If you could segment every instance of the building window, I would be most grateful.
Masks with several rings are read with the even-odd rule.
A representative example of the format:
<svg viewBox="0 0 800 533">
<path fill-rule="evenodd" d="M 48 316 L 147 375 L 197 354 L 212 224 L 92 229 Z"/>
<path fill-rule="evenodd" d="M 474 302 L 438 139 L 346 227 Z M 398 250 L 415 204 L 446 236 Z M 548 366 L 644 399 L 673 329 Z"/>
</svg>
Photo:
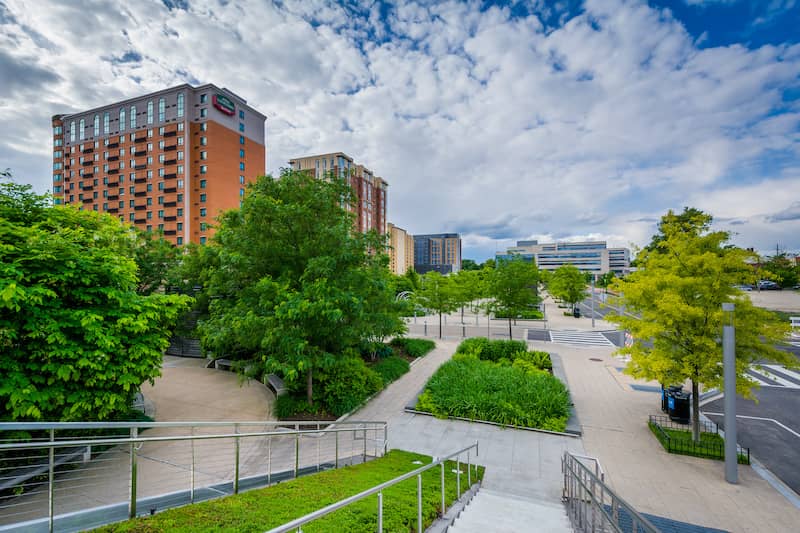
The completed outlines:
<svg viewBox="0 0 800 533">
<path fill-rule="evenodd" d="M 242 145 L 246 144 L 245 143 L 245 137 L 240 135 L 239 139 L 239 143 Z"/>
<path fill-rule="evenodd" d="M 207 137 L 200 137 L 200 145 L 202 146 L 206 146 L 207 144 Z"/>
<path fill-rule="evenodd" d="M 239 193 L 240 197 L 243 197 L 245 194 L 245 189 L 241 188 L 240 187 Z"/>
<path fill-rule="evenodd" d="M 159 98 L 158 105 L 158 118 L 159 122 L 163 122 L 165 119 L 165 111 L 166 105 L 165 98 L 161 97 L 163 98 Z"/>
<path fill-rule="evenodd" d="M 200 231 L 206 231 L 207 227 L 207 224 L 205 222 L 201 222 L 200 225 Z"/>
<path fill-rule="evenodd" d="M 53 134 L 56 135 L 61 135 L 63 131 L 63 130 L 62 126 L 54 126 L 53 130 Z"/>
<path fill-rule="evenodd" d="M 153 176 L 153 174 L 152 170 L 147 170 L 147 172 L 146 176 L 148 180 L 151 180 Z M 150 159 L 149 157 L 148 159 Z"/>
<path fill-rule="evenodd" d="M 134 199 L 130 199 L 132 200 L 129 200 L 129 207 L 131 208 L 135 207 L 135 203 Z"/>
<path fill-rule="evenodd" d="M 183 193 L 179 193 L 178 195 L 177 193 L 177 202 L 182 202 L 183 200 Z"/>
<path fill-rule="evenodd" d="M 239 166 L 241 171 L 244 171 L 245 169 L 245 164 L 246 163 L 242 162 L 241 161 Z"/>
<path fill-rule="evenodd" d="M 80 119 L 79 124 L 79 139 L 82 140 L 85 138 L 85 119 Z"/>
<path fill-rule="evenodd" d="M 201 193 L 200 196 L 200 202 L 206 202 L 206 193 Z"/>
<path fill-rule="evenodd" d="M 159 127 L 158 133 L 163 136 L 165 132 L 165 127 L 161 126 L 163 127 Z"/>
<path fill-rule="evenodd" d="M 200 216 L 205 217 L 207 212 L 206 208 L 200 208 Z"/>
<path fill-rule="evenodd" d="M 158 210 L 158 217 L 159 219 L 163 219 L 164 217 L 164 210 Z"/>
<path fill-rule="evenodd" d="M 207 180 L 203 179 L 201 179 L 200 182 L 200 187 L 201 189 L 205 189 L 207 184 Z"/>
<path fill-rule="evenodd" d="M 135 130 L 136 126 L 136 121 L 137 117 L 136 108 L 135 106 L 131 106 L 130 109 L 130 128 Z"/>
<path fill-rule="evenodd" d="M 184 152 L 182 151 L 178 151 L 177 154 L 177 160 L 183 160 L 184 156 Z"/>
<path fill-rule="evenodd" d="M 244 123 L 239 123 L 239 130 L 240 132 L 244 132 L 245 131 L 245 127 Z"/>
<path fill-rule="evenodd" d="M 183 223 L 178 222 L 176 225 L 176 228 L 178 231 L 182 231 L 183 229 Z"/>
<path fill-rule="evenodd" d="M 239 110 L 239 119 L 244 120 L 244 112 L 243 110 Z"/>
<path fill-rule="evenodd" d="M 206 124 L 205 122 L 200 124 L 200 131 L 207 131 L 207 122 Z"/>
<path fill-rule="evenodd" d="M 126 128 L 125 127 L 126 113 L 124 108 L 120 108 L 119 113 L 119 130 L 122 131 Z"/>
<path fill-rule="evenodd" d="M 59 138 L 54 140 L 54 146 L 59 147 L 63 146 L 63 139 Z"/>
<path fill-rule="evenodd" d="M 242 175 L 240 175 L 239 178 L 239 182 L 240 184 L 244 184 L 245 182 L 245 177 Z"/>
<path fill-rule="evenodd" d="M 179 122 L 177 126 L 177 131 L 181 132 L 184 131 L 184 124 L 183 122 Z"/>
<path fill-rule="evenodd" d="M 184 166 L 182 165 L 177 165 L 176 173 L 179 174 L 183 174 L 184 172 Z"/>
<path fill-rule="evenodd" d="M 162 163 L 165 161 L 165 154 L 161 153 L 163 154 L 159 154 L 158 159 L 161 164 Z"/>
<path fill-rule="evenodd" d="M 162 232 L 164 229 L 164 224 L 159 224 L 158 227 L 159 232 Z"/>
<path fill-rule="evenodd" d="M 178 208 L 177 211 L 177 216 L 183 216 L 183 208 Z"/>
<path fill-rule="evenodd" d="M 146 231 L 148 232 L 152 232 L 152 225 L 147 225 L 146 227 Z M 151 213 L 147 213 L 150 214 L 151 216 Z"/>
<path fill-rule="evenodd" d="M 244 158 L 245 157 L 245 153 L 244 149 L 240 149 L 239 154 L 240 158 Z"/>
<path fill-rule="evenodd" d="M 184 184 L 184 181 L 182 179 L 178 179 L 177 182 L 177 188 L 183 188 Z"/>
<path fill-rule="evenodd" d="M 203 104 L 207 103 L 207 94 L 201 94 L 200 97 L 200 103 Z"/>
<path fill-rule="evenodd" d="M 100 132 L 100 119 L 98 114 L 95 114 L 93 128 L 94 136 L 99 136 Z"/>
<path fill-rule="evenodd" d="M 147 143 L 146 147 L 147 151 L 153 151 L 153 143 Z"/>
<path fill-rule="evenodd" d="M 152 124 L 154 119 L 154 105 L 152 100 L 147 102 L 147 124 Z"/>
<path fill-rule="evenodd" d="M 148 206 L 152 206 L 152 198 L 150 197 L 149 196 L 146 200 L 146 205 Z M 159 204 L 163 204 L 163 197 L 159 197 Z"/>
<path fill-rule="evenodd" d="M 104 112 L 103 117 L 103 133 L 107 135 L 110 131 L 110 113 L 108 112 Z"/>
<path fill-rule="evenodd" d="M 206 118 L 207 116 L 207 108 L 201 108 L 200 111 L 200 118 Z"/>
<path fill-rule="evenodd" d="M 165 169 L 163 168 L 159 168 L 158 173 L 159 177 L 163 177 L 165 174 Z"/>
<path fill-rule="evenodd" d="M 179 93 L 177 96 L 177 117 L 183 117 L 184 115 L 184 106 L 185 102 L 184 97 L 184 93 Z"/>
<path fill-rule="evenodd" d="M 202 174 L 206 174 L 207 172 L 207 166 L 205 165 L 201 165 L 200 168 L 200 173 Z"/>
<path fill-rule="evenodd" d="M 179 237 L 181 236 L 177 237 L 177 245 L 182 245 L 183 243 L 183 237 Z M 201 240 L 202 242 L 202 239 Z"/>
<path fill-rule="evenodd" d="M 200 154 L 200 160 L 206 160 L 207 158 L 207 152 L 205 151 L 201 151 Z"/>
<path fill-rule="evenodd" d="M 164 186 L 164 182 L 159 182 L 158 185 L 158 189 L 159 191 L 163 191 L 165 187 Z"/>
<path fill-rule="evenodd" d="M 152 183 L 147 183 L 146 187 L 146 191 L 148 192 L 152 192 Z"/>
<path fill-rule="evenodd" d="M 183 144 L 184 146 L 184 137 L 178 137 L 177 140 L 177 144 L 182 146 Z"/>
<path fill-rule="evenodd" d="M 148 129 L 147 132 L 147 136 L 148 138 L 152 138 L 154 135 L 154 130 L 152 129 Z"/>
<path fill-rule="evenodd" d="M 135 218 L 135 214 L 134 213 L 130 213 L 129 216 L 129 221 L 133 222 Z"/>
</svg>

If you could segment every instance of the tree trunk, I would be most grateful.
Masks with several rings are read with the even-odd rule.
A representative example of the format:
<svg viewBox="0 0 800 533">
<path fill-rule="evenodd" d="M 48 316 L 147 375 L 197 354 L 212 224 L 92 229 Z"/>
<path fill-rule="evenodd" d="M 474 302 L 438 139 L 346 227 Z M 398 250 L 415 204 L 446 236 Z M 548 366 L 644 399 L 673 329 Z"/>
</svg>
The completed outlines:
<svg viewBox="0 0 800 533">
<path fill-rule="evenodd" d="M 692 380 L 692 410 L 691 414 L 692 426 L 692 437 L 694 442 L 699 443 L 700 441 L 699 406 L 699 386 L 696 381 Z"/>
<path fill-rule="evenodd" d="M 509 316 L 508 320 L 509 330 L 509 338 L 511 341 L 512 337 L 512 320 L 510 316 Z"/>
<path fill-rule="evenodd" d="M 309 405 L 313 405 L 313 368 L 310 367 L 307 373 L 307 401 Z"/>
<path fill-rule="evenodd" d="M 442 339 L 442 314 L 440 311 L 439 316 L 439 338 Z"/>
</svg>

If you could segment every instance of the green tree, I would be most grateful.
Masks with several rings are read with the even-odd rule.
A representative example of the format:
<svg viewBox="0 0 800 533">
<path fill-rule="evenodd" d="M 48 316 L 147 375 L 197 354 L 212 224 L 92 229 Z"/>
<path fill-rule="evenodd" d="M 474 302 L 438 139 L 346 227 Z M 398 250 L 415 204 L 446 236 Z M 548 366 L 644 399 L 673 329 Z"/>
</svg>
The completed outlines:
<svg viewBox="0 0 800 533">
<path fill-rule="evenodd" d="M 496 266 L 496 261 L 494 258 L 490 258 L 483 262 L 480 268 L 485 269 L 494 269 Z"/>
<path fill-rule="evenodd" d="M 137 293 L 139 280 L 133 255 L 131 231 L 114 217 L 68 207 L 50 207 L 50 198 L 33 193 L 30 186 L 0 181 L 0 348 L 3 354 L 0 365 L 0 420 L 103 420 L 129 411 L 133 396 L 142 383 L 160 375 L 162 355 L 177 317 L 188 306 L 188 297 L 158 294 L 142 295 Z"/>
<path fill-rule="evenodd" d="M 417 294 L 417 300 L 428 309 L 437 313 L 439 317 L 439 338 L 442 338 L 442 314 L 454 311 L 459 305 L 459 297 L 457 288 L 452 280 L 448 277 L 443 276 L 438 272 L 432 271 L 425 274 L 422 278 L 421 288 Z"/>
<path fill-rule="evenodd" d="M 382 255 L 372 258 L 368 263 L 364 282 L 363 291 L 364 306 L 368 312 L 364 314 L 362 324 L 363 336 L 367 343 L 371 358 L 374 362 L 377 358 L 377 351 L 388 337 L 404 333 L 407 329 L 401 315 L 406 303 L 397 301 L 392 286 L 394 277 L 388 267 L 388 256 Z"/>
<path fill-rule="evenodd" d="M 512 339 L 512 322 L 513 318 L 538 304 L 540 300 L 538 293 L 538 269 L 534 263 L 526 261 L 520 257 L 514 256 L 510 259 L 501 261 L 494 270 L 489 282 L 489 294 L 492 299 L 490 302 L 489 307 L 492 312 L 505 314 L 508 318 L 509 338 Z"/>
<path fill-rule="evenodd" d="M 174 246 L 161 235 L 130 228 L 134 235 L 133 240 L 133 256 L 138 268 L 138 279 L 137 292 L 147 295 L 163 287 L 165 283 L 169 285 L 173 284 L 169 278 L 171 273 L 174 273 L 183 249 Z"/>
<path fill-rule="evenodd" d="M 797 266 L 793 258 L 789 257 L 784 251 L 770 257 L 761 265 L 764 271 L 771 273 L 770 277 L 776 281 L 781 288 L 791 288 L 798 284 L 798 278 L 800 275 L 800 267 Z"/>
<path fill-rule="evenodd" d="M 241 208 L 226 212 L 220 217 L 218 230 L 210 246 L 216 249 L 208 276 L 209 318 L 200 325 L 202 343 L 205 348 L 241 361 L 240 367 L 258 375 L 279 370 L 292 387 L 305 381 L 307 402 L 314 404 L 314 373 L 331 368 L 341 357 L 358 357 L 358 348 L 373 323 L 367 302 L 378 300 L 381 288 L 389 290 L 387 283 L 374 284 L 375 263 L 385 260 L 369 251 L 382 249 L 383 240 L 373 233 L 365 235 L 354 231 L 353 214 L 345 208 L 355 200 L 348 184 L 332 176 L 325 180 L 318 180 L 302 172 L 283 170 L 279 180 L 266 175 L 249 187 Z"/>
<path fill-rule="evenodd" d="M 470 271 L 479 270 L 481 267 L 474 260 L 470 259 L 462 259 L 461 270 L 464 271 Z"/>
<path fill-rule="evenodd" d="M 587 297 L 586 279 L 583 273 L 573 265 L 570 264 L 561 266 L 552 273 L 548 286 L 548 290 L 550 294 L 572 305 L 574 310 L 576 305 Z"/>
<path fill-rule="evenodd" d="M 737 392 L 749 398 L 754 384 L 745 374 L 750 365 L 762 360 L 769 360 L 792 366 L 797 365 L 792 355 L 773 347 L 785 339 L 789 326 L 777 320 L 771 312 L 753 306 L 748 298 L 732 287 L 751 269 L 745 261 L 750 252 L 726 245 L 729 233 L 710 231 L 711 216 L 693 210 L 692 226 L 670 212 L 662 218 L 660 229 L 663 234 L 654 248 L 642 251 L 639 269 L 625 278 L 613 280 L 612 287 L 622 295 L 619 300 L 636 318 L 629 315 L 606 315 L 608 319 L 631 332 L 634 340 L 632 346 L 621 348 L 618 352 L 632 356 L 626 372 L 636 377 L 655 379 L 664 384 L 677 383 L 692 380 L 693 438 L 699 441 L 699 386 L 721 387 L 723 376 L 721 336 L 723 321 L 722 303 L 735 302 Z"/>
<path fill-rule="evenodd" d="M 601 288 L 607 288 L 613 281 L 616 277 L 616 274 L 612 271 L 610 271 L 605 273 L 598 277 L 596 285 Z"/>
</svg>

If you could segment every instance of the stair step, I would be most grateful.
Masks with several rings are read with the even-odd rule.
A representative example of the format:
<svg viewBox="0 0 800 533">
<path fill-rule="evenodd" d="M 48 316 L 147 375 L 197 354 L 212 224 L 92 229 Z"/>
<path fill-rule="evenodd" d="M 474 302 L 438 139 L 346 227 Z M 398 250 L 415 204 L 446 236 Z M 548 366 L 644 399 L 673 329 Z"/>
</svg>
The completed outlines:
<svg viewBox="0 0 800 533">
<path fill-rule="evenodd" d="M 572 529 L 563 506 L 552 502 L 528 499 L 519 496 L 481 489 L 449 528 L 447 532 L 460 533 L 487 532 L 510 533 L 536 531 L 571 532 Z"/>
</svg>

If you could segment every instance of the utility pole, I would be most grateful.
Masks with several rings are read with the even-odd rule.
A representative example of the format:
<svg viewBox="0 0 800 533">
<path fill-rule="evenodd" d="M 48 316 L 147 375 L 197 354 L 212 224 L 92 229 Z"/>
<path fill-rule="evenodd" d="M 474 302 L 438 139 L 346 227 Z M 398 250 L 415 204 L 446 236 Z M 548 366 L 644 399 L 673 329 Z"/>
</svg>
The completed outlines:
<svg viewBox="0 0 800 533">
<path fill-rule="evenodd" d="M 724 443 L 725 457 L 725 477 L 727 482 L 734 484 L 738 483 L 738 462 L 736 416 L 736 378 L 734 308 L 734 303 L 723 303 L 722 307 L 724 315 L 723 336 L 724 409 L 725 439 Z M 698 417 L 698 412 L 693 414 Z"/>
<path fill-rule="evenodd" d="M 595 312 L 594 308 L 595 302 L 595 286 L 596 274 L 592 273 L 591 296 L 591 312 L 592 328 L 595 329 Z"/>
</svg>

